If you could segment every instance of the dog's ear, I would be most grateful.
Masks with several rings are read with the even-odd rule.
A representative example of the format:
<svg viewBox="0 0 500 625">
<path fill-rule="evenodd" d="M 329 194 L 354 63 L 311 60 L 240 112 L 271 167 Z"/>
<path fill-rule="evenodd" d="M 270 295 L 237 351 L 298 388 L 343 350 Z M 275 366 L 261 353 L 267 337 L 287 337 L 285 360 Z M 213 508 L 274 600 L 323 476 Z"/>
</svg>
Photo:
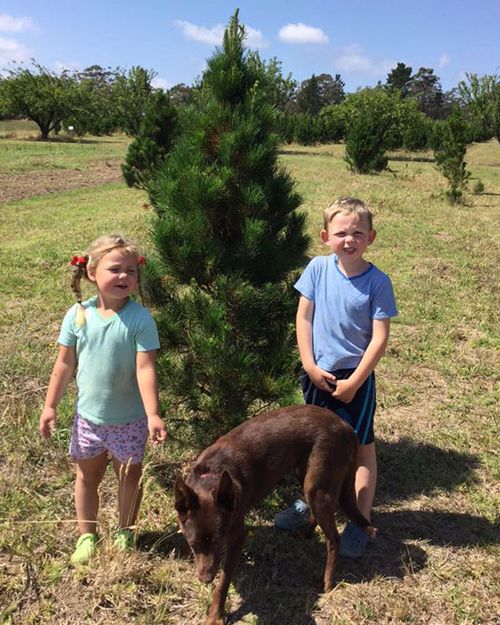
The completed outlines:
<svg viewBox="0 0 500 625">
<path fill-rule="evenodd" d="M 235 503 L 235 491 L 233 481 L 231 477 L 227 471 L 224 471 L 221 476 L 217 490 L 214 498 L 218 506 L 226 510 L 231 511 L 234 509 Z"/>
<path fill-rule="evenodd" d="M 178 513 L 182 517 L 187 516 L 188 512 L 199 507 L 199 499 L 197 495 L 185 482 L 181 476 L 178 476 L 174 486 L 175 502 L 175 507 Z"/>
</svg>

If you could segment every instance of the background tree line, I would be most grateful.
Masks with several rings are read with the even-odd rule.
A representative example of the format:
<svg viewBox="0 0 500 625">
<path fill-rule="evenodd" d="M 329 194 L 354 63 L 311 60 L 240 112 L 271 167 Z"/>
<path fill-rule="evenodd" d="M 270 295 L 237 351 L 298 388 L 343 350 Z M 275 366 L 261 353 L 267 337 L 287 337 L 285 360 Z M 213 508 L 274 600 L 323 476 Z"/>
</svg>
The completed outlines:
<svg viewBox="0 0 500 625">
<path fill-rule="evenodd" d="M 265 62 L 253 51 L 248 51 L 248 62 L 261 73 L 259 88 L 278 111 L 274 129 L 282 141 L 306 144 L 346 141 L 349 133 L 361 114 L 371 108 L 382 114 L 384 127 L 390 117 L 387 149 L 404 148 L 410 150 L 423 149 L 433 146 L 433 122 L 447 119 L 455 108 L 461 109 L 466 121 L 467 142 L 484 141 L 496 136 L 500 142 L 500 78 L 495 75 L 479 76 L 471 73 L 451 91 L 445 92 L 432 68 L 422 67 L 414 74 L 412 67 L 399 62 L 388 74 L 385 82 L 346 95 L 345 84 L 340 75 L 317 74 L 299 83 L 290 75 L 284 76 L 280 62 L 275 58 Z M 59 73 L 52 71 L 33 61 L 31 67 L 20 65 L 0 75 L 0 118 L 29 118 L 38 125 L 42 139 L 69 127 L 78 137 L 87 134 L 101 135 L 121 131 L 137 137 L 150 98 L 156 90 L 153 85 L 156 72 L 137 66 L 127 70 L 93 65 L 81 71 L 64 70 Z M 180 108 L 191 105 L 201 85 L 200 81 L 191 86 L 181 83 L 170 88 L 167 93 L 173 106 Z"/>
</svg>

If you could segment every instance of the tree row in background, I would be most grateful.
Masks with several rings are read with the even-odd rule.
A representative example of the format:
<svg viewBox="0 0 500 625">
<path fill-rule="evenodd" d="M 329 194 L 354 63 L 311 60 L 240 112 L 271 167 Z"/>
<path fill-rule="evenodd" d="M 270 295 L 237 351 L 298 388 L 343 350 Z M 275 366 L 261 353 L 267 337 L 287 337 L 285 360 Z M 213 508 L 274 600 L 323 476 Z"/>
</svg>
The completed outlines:
<svg viewBox="0 0 500 625">
<path fill-rule="evenodd" d="M 69 130 L 80 137 L 87 134 L 100 135 L 121 131 L 131 136 L 138 134 L 145 108 L 153 92 L 152 82 L 155 76 L 155 72 L 139 67 L 133 67 L 129 70 L 103 68 L 96 64 L 78 73 L 64 70 L 58 74 L 33 61 L 31 66 L 20 65 L 0 76 L 0 118 L 26 118 L 31 120 L 38 126 L 42 140 L 48 139 L 50 134 L 57 134 L 62 130 Z"/>
<path fill-rule="evenodd" d="M 379 106 L 385 95 L 384 119 L 389 115 L 394 119 L 387 148 L 425 149 L 433 145 L 433 121 L 447 119 L 455 108 L 461 108 L 466 121 L 467 142 L 484 141 L 496 136 L 500 142 L 500 77 L 495 75 L 478 76 L 470 73 L 450 92 L 443 91 L 439 78 L 431 68 L 421 67 L 414 75 L 411 67 L 399 62 L 388 74 L 385 83 L 349 94 L 345 94 L 345 85 L 340 75 L 317 74 L 299 83 L 290 74 L 284 77 L 280 61 L 275 58 L 265 62 L 256 51 L 248 51 L 248 62 L 261 72 L 261 86 L 279 113 L 275 128 L 282 141 L 306 144 L 346 141 L 353 124 L 359 117 L 357 108 L 363 109 L 370 98 Z M 104 68 L 96 64 L 80 72 L 53 72 L 33 61 L 31 68 L 20 65 L 0 75 L 0 118 L 21 117 L 33 120 L 39 127 L 43 139 L 63 128 L 72 128 L 72 132 L 80 136 L 87 134 L 109 134 L 118 130 L 137 137 L 151 96 L 156 91 L 152 85 L 156 73 L 138 66 L 128 70 Z M 173 106 L 180 108 L 191 105 L 201 85 L 177 84 L 167 92 Z"/>
</svg>

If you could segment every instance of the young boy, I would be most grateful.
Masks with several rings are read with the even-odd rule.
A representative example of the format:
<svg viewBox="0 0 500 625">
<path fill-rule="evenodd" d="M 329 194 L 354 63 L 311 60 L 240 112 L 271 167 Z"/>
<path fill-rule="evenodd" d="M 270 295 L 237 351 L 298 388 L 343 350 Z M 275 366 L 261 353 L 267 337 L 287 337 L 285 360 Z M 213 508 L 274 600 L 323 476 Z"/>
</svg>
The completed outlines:
<svg viewBox="0 0 500 625">
<path fill-rule="evenodd" d="M 305 402 L 331 409 L 355 428 L 359 438 L 358 465 L 355 484 L 358 507 L 365 517 L 370 520 L 377 475 L 377 467 L 373 428 L 373 420 L 376 404 L 374 369 L 386 350 L 389 334 L 390 318 L 398 315 L 390 278 L 364 258 L 364 253 L 375 239 L 376 233 L 372 225 L 372 213 L 361 200 L 349 197 L 338 200 L 324 211 L 324 227 L 319 236 L 334 254 L 313 258 L 295 285 L 300 294 L 296 323 L 297 342 L 304 371 L 301 380 Z M 363 555 L 369 539 L 366 533 L 355 524 L 349 522 L 341 538 L 340 554 L 346 557 L 359 557 Z M 275 517 L 276 527 L 294 531 L 307 522 L 309 510 L 304 502 L 298 501 Z"/>
</svg>

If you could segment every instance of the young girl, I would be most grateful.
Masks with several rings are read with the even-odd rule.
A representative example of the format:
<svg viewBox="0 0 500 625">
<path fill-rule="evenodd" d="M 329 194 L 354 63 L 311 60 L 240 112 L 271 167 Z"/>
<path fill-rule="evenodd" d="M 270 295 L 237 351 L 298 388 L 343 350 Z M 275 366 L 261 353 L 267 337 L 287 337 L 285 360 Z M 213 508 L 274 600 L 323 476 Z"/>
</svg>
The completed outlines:
<svg viewBox="0 0 500 625">
<path fill-rule="evenodd" d="M 145 261 L 135 245 L 120 235 L 105 235 L 91 243 L 87 255 L 72 258 L 74 269 L 72 287 L 79 301 L 66 313 L 59 337 L 59 353 L 51 376 L 44 407 L 40 419 L 40 433 L 45 438 L 49 438 L 56 427 L 57 407 L 75 370 L 78 393 L 69 454 L 76 463 L 75 504 L 80 536 L 70 561 L 75 564 L 86 564 L 97 549 L 98 487 L 104 476 L 110 454 L 119 485 L 119 525 L 113 542 L 119 550 L 131 549 L 135 541 L 131 527 L 135 524 L 142 493 L 140 483 L 145 445 L 149 434 L 152 445 L 164 441 L 166 437 L 165 425 L 160 417 L 155 360 L 159 342 L 155 322 L 147 310 L 129 297 L 140 284 L 139 266 Z M 80 284 L 82 276 L 95 283 L 97 295 L 82 303 Z"/>
</svg>

